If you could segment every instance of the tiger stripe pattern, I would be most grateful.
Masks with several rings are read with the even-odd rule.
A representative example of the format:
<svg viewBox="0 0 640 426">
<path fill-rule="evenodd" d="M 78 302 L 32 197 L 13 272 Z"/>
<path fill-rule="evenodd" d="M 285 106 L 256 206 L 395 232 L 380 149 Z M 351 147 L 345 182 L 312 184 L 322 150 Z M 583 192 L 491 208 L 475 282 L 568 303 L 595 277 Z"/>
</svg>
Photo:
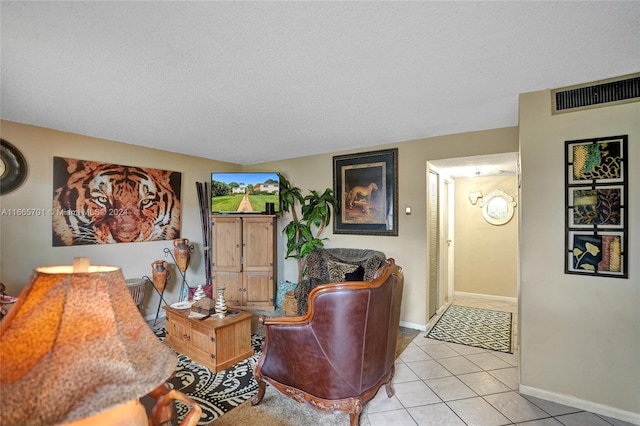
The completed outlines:
<svg viewBox="0 0 640 426">
<path fill-rule="evenodd" d="M 170 240 L 180 237 L 180 200 L 171 185 L 171 171 L 125 166 L 64 158 L 55 158 L 65 162 L 68 178 L 64 184 L 55 190 L 53 201 L 53 246 L 60 246 Z"/>
</svg>

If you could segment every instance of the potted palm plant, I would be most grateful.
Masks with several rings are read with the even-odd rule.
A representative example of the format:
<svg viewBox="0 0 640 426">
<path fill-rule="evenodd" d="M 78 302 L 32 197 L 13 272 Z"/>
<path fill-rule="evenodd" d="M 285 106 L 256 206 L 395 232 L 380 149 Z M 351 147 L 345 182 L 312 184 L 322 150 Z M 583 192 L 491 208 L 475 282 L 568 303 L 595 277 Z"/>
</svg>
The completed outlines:
<svg viewBox="0 0 640 426">
<path fill-rule="evenodd" d="M 298 267 L 298 282 L 301 282 L 306 273 L 306 257 L 313 251 L 323 247 L 325 238 L 321 238 L 323 231 L 330 222 L 332 212 L 338 212 L 338 201 L 332 189 L 328 188 L 321 194 L 314 190 L 309 190 L 309 194 L 304 196 L 300 188 L 294 186 L 280 174 L 280 194 L 281 210 L 292 214 L 292 220 L 286 225 L 283 231 L 287 239 L 287 250 L 285 259 L 296 258 Z"/>
</svg>

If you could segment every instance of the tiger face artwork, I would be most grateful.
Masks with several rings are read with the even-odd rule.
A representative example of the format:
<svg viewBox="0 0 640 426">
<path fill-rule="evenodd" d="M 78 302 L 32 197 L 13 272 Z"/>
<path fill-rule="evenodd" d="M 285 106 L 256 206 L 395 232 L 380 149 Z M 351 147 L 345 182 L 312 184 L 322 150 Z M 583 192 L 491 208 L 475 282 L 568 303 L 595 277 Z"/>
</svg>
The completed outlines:
<svg viewBox="0 0 640 426">
<path fill-rule="evenodd" d="M 180 237 L 180 221 L 181 205 L 180 201 L 181 173 L 162 170 L 118 165 L 66 158 L 54 157 L 53 232 L 53 246 L 61 246 L 171 240 Z"/>
</svg>

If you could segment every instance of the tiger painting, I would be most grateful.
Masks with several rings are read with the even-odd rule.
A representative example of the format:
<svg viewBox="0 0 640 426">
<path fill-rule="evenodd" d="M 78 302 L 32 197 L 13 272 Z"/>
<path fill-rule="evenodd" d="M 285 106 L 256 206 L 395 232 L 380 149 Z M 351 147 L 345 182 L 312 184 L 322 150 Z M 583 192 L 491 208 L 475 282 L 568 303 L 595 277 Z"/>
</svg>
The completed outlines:
<svg viewBox="0 0 640 426">
<path fill-rule="evenodd" d="M 53 234 L 53 246 L 61 246 L 171 240 L 180 237 L 180 220 L 181 206 L 180 199 L 181 173 L 154 169 L 125 166 L 64 158 L 54 157 Z"/>
</svg>

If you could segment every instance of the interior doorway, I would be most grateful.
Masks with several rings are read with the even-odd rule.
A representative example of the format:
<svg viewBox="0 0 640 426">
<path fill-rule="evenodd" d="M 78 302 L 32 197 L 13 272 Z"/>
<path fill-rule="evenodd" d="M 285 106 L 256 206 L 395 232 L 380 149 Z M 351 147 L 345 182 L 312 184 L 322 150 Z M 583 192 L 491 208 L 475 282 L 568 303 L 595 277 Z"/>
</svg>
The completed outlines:
<svg viewBox="0 0 640 426">
<path fill-rule="evenodd" d="M 478 177 L 486 178 L 485 182 L 492 182 L 491 176 L 507 176 L 517 182 L 518 156 L 517 152 L 492 155 L 446 159 L 427 162 L 427 192 L 426 196 L 427 212 L 427 263 L 428 267 L 427 280 L 427 322 L 435 315 L 440 313 L 460 290 L 458 286 L 464 289 L 461 293 L 494 295 L 491 291 L 481 288 L 468 290 L 462 282 L 457 286 L 454 280 L 457 278 L 455 257 L 456 249 L 456 203 L 467 203 L 462 206 L 466 209 L 472 207 L 468 197 L 456 193 L 456 181 L 460 182 L 460 192 L 464 187 L 463 182 L 467 184 Z M 472 215 L 482 217 L 479 200 Z M 481 236 L 470 237 L 466 234 L 460 233 L 467 239 L 482 240 Z M 468 246 L 468 241 L 461 240 L 459 249 Z M 513 280 L 514 295 L 517 290 L 517 279 Z M 496 233 L 499 228 L 489 229 L 489 233 Z M 459 270 L 467 259 L 463 258 L 458 268 Z M 473 274 L 473 271 L 469 272 L 469 268 L 465 268 L 465 272 Z M 516 300 L 516 296 L 504 298 Z M 513 265 L 517 267 L 517 258 Z"/>
</svg>

